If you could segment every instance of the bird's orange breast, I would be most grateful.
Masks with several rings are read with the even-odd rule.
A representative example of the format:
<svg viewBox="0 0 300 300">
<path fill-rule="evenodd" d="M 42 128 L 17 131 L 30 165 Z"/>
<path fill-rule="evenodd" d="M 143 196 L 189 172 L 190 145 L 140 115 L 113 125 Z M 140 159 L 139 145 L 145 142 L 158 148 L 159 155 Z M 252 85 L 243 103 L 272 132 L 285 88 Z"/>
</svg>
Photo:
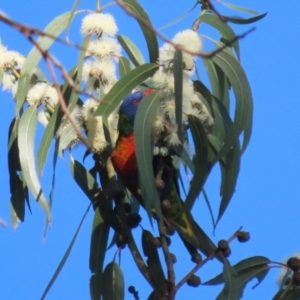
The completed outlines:
<svg viewBox="0 0 300 300">
<path fill-rule="evenodd" d="M 119 137 L 116 147 L 113 152 L 111 158 L 111 160 L 118 175 L 122 176 L 123 177 L 129 176 L 136 172 L 137 170 L 137 162 L 135 154 L 134 133 L 131 134 L 123 137 Z"/>
</svg>

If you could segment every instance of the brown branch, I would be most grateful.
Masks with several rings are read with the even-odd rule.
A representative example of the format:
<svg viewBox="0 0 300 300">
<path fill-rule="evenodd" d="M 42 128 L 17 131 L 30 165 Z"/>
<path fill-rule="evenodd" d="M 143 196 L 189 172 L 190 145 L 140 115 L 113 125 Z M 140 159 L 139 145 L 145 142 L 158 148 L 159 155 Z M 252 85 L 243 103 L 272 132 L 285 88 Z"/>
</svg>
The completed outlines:
<svg viewBox="0 0 300 300">
<path fill-rule="evenodd" d="M 240 35 L 236 35 L 236 36 L 221 47 L 207 54 L 200 52 L 195 52 L 188 50 L 182 46 L 175 43 L 171 40 L 166 37 L 162 34 L 149 23 L 137 15 L 121 0 L 115 0 L 117 4 L 119 4 L 125 12 L 134 18 L 139 22 L 145 26 L 154 33 L 160 38 L 164 41 L 170 44 L 176 49 L 194 56 L 198 56 L 200 57 L 209 59 L 221 52 L 228 47 L 230 47 L 233 43 L 242 38 L 243 38 L 250 33 L 255 30 L 255 27 L 252 28 Z"/>
<path fill-rule="evenodd" d="M 171 254 L 169 250 L 166 238 L 166 233 L 165 228 L 163 222 L 163 220 L 158 220 L 158 227 L 160 235 L 161 243 L 162 248 L 166 262 L 168 275 L 168 300 L 172 300 L 175 299 L 175 292 L 176 294 L 175 285 L 175 275 L 173 263 Z"/>
<path fill-rule="evenodd" d="M 175 288 L 175 292 L 177 292 L 180 287 L 187 282 L 188 279 L 197 272 L 198 268 L 199 269 L 206 263 L 217 255 L 221 254 L 223 253 L 217 250 L 215 253 L 213 253 L 200 262 L 185 276 L 180 281 L 176 286 Z M 241 226 L 227 241 L 229 243 L 237 237 L 238 233 L 242 228 Z"/>
</svg>

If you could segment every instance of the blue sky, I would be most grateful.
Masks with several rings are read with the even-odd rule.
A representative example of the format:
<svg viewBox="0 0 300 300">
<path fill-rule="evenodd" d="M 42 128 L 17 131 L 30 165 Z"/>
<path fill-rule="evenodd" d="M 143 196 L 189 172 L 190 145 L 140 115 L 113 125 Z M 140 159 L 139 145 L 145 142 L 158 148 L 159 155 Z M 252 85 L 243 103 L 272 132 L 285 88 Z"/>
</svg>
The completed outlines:
<svg viewBox="0 0 300 300">
<path fill-rule="evenodd" d="M 298 154 L 300 120 L 299 115 L 300 107 L 297 89 L 300 85 L 297 58 L 300 48 L 297 41 L 299 2 L 292 0 L 283 7 L 282 1 L 277 0 L 269 1 L 234 0 L 230 2 L 254 9 L 262 13 L 268 12 L 267 17 L 254 25 L 257 29 L 241 41 L 241 61 L 251 84 L 254 100 L 254 122 L 252 139 L 248 148 L 242 159 L 242 165 L 235 195 L 212 238 L 216 241 L 228 237 L 240 226 L 251 233 L 251 240 L 247 244 L 232 243 L 232 253 L 230 260 L 233 264 L 246 257 L 257 255 L 264 255 L 275 261 L 280 261 L 284 258 L 300 251 L 297 231 L 299 214 L 299 184 L 300 158 Z M 0 299 L 39 299 L 71 240 L 89 202 L 69 175 L 68 160 L 60 159 L 57 168 L 57 181 L 53 209 L 53 224 L 48 233 L 46 243 L 42 243 L 45 217 L 41 209 L 32 198 L 31 204 L 33 215 L 26 211 L 25 221 L 14 231 L 10 226 L 8 172 L 7 167 L 7 134 L 9 125 L 14 113 L 14 105 L 9 93 L 0 91 L 2 107 L 0 115 L 1 119 L 0 136 L 0 165 L 2 169 L 0 181 L 2 195 L 0 203 L 0 217 L 9 224 L 8 228 L 0 228 L 0 283 Z M 90 274 L 88 267 L 89 246 L 93 213 L 89 212 L 73 250 L 65 267 L 48 295 L 47 299 L 89 299 L 88 285 Z M 42 29 L 56 16 L 71 9 L 73 1 L 49 1 L 23 0 L 16 2 L 2 1 L 0 8 L 13 19 Z M 163 0 L 141 1 L 157 29 L 168 23 L 193 6 L 194 0 L 179 1 Z M 150 292 L 149 286 L 142 280 L 128 250 L 124 249 L 121 256 L 121 267 L 125 270 L 126 286 L 135 285 L 139 291 L 141 299 L 146 299 Z M 137 24 L 114 5 L 106 11 L 114 14 L 119 26 L 119 33 L 130 36 L 145 52 L 145 44 Z M 243 299 L 271 299 L 277 290 L 276 279 L 279 270 L 274 269 L 260 286 L 252 290 L 255 280 L 248 284 Z M 24 37 L 4 24 L 0 23 L 0 34 L 3 44 L 26 55 L 32 47 Z M 201 287 L 195 289 L 184 286 L 178 293 L 178 299 L 183 299 L 188 294 L 189 299 L 214 299 L 220 289 L 213 287 Z M 178 274 L 177 281 L 192 268 L 193 264 L 184 260 L 184 250 L 175 240 L 170 249 L 176 254 L 178 262 L 175 267 Z M 53 47 L 54 54 L 70 69 L 76 63 L 77 55 L 75 50 L 63 47 Z M 218 174 L 216 170 L 207 186 L 214 211 L 218 212 L 219 190 Z M 197 8 L 189 17 L 162 31 L 165 35 L 171 38 L 176 32 L 190 27 L 198 12 Z M 195 208 L 194 214 L 201 217 L 200 224 L 210 233 L 212 229 L 210 217 L 201 197 Z M 218 263 L 212 262 L 196 273 L 205 281 L 220 271 L 221 267 Z M 47 195 L 49 191 L 52 163 L 50 153 L 47 166 L 41 179 Z M 79 27 L 82 13 L 76 19 L 72 26 L 71 39 L 80 42 Z M 83 0 L 80 7 L 94 9 L 94 1 Z M 241 33 L 253 26 L 234 26 L 236 32 Z M 218 36 L 206 27 L 202 27 L 200 33 Z M 107 262 L 112 261 L 116 248 L 107 253 Z M 81 148 L 76 151 L 79 161 L 85 149 Z M 125 299 L 133 299 L 132 295 L 127 294 Z M 232 11 L 231 16 L 240 14 Z M 135 230 L 140 235 L 140 229 Z"/>
</svg>

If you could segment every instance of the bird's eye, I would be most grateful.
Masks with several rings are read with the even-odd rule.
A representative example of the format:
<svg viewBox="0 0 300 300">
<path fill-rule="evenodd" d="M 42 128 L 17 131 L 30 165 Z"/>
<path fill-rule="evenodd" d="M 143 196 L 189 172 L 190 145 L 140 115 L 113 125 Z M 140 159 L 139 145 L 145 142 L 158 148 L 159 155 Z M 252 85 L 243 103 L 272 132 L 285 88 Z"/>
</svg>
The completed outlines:
<svg viewBox="0 0 300 300">
<path fill-rule="evenodd" d="M 137 105 L 139 103 L 137 102 L 139 101 L 136 100 L 132 101 L 132 103 L 133 105 Z"/>
</svg>

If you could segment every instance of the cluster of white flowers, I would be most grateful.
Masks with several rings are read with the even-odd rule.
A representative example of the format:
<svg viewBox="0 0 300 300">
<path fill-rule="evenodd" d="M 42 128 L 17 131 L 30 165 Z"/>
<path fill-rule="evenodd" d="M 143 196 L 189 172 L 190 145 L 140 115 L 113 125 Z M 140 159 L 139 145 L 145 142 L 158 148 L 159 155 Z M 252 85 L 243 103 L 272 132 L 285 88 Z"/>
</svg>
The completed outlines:
<svg viewBox="0 0 300 300">
<path fill-rule="evenodd" d="M 111 14 L 97 13 L 91 13 L 82 20 L 81 31 L 82 35 L 92 35 L 92 39 L 87 46 L 86 56 L 86 60 L 83 66 L 83 73 L 82 77 L 84 82 L 86 82 L 86 90 L 89 92 L 98 94 L 101 86 L 106 94 L 117 81 L 116 72 L 116 63 L 121 54 L 121 47 L 115 36 L 118 29 L 114 18 Z"/>
<path fill-rule="evenodd" d="M 53 108 L 58 104 L 59 98 L 59 97 L 55 88 L 50 85 L 49 83 L 45 82 L 37 81 L 39 82 L 34 83 L 29 90 L 26 97 L 26 100 L 30 106 L 38 106 L 41 104 L 43 104 L 49 107 Z"/>
<path fill-rule="evenodd" d="M 101 116 L 94 116 L 94 113 L 97 108 L 99 104 L 98 102 L 91 98 L 84 103 L 84 104 L 81 110 L 82 117 L 87 129 L 87 135 L 89 144 L 91 145 L 95 153 L 100 153 L 104 151 L 107 147 L 108 143 L 105 137 L 103 126 L 103 121 Z M 109 128 L 108 128 L 110 135 L 113 148 L 117 137 L 118 110 L 118 109 L 118 108 L 108 117 L 108 124 Z"/>
<path fill-rule="evenodd" d="M 287 283 L 291 280 L 294 273 L 290 268 L 286 267 L 282 267 L 280 270 L 279 275 L 277 279 L 277 283 L 279 287 L 284 288 L 286 287 Z M 293 255 L 290 257 L 294 257 L 300 259 L 300 253 L 298 252 Z M 289 256 L 282 261 L 283 264 L 287 265 L 287 263 L 290 258 Z M 300 271 L 296 271 L 296 272 L 300 272 Z"/>
<path fill-rule="evenodd" d="M 3 90 L 11 91 L 14 96 L 17 88 L 17 83 L 20 73 L 20 71 L 23 66 L 25 59 L 21 54 L 15 51 L 11 51 L 7 50 L 7 48 L 1 44 L 0 45 L 0 67 L 3 71 L 3 78 L 2 80 Z"/>
<path fill-rule="evenodd" d="M 121 54 L 121 47 L 115 36 L 118 29 L 114 18 L 111 14 L 97 13 L 88 14 L 82 21 L 81 30 L 82 35 L 92 35 L 92 39 L 87 46 L 86 57 L 83 67 L 83 72 L 82 76 L 83 80 L 86 84 L 85 88 L 89 92 L 99 96 L 101 86 L 106 94 L 117 81 L 116 70 L 116 64 Z M 84 104 L 82 108 L 82 115 L 87 131 L 88 141 L 96 153 L 100 153 L 106 149 L 108 144 L 104 134 L 102 117 L 98 116 L 94 116 L 94 112 L 100 103 L 92 99 L 88 99 Z M 108 117 L 108 123 L 111 142 L 113 148 L 117 137 L 118 108 Z"/>
<path fill-rule="evenodd" d="M 173 71 L 173 65 L 175 50 L 173 45 L 166 43 L 160 48 L 159 57 L 159 62 L 160 66 L 158 70 L 152 78 L 154 87 L 162 90 L 163 95 L 160 101 L 160 105 L 158 113 L 154 122 L 154 136 L 157 141 L 163 142 L 166 146 L 175 145 L 180 143 L 177 132 L 178 130 L 178 124 L 176 123 L 175 108 L 175 85 Z M 189 52 L 193 53 L 200 52 L 202 48 L 202 42 L 197 33 L 191 30 L 186 30 L 176 34 L 172 41 L 174 43 L 184 48 L 188 51 L 183 53 L 182 57 L 183 61 L 183 79 L 182 102 L 182 117 L 183 125 L 187 125 L 188 116 L 192 115 L 200 119 L 205 126 L 209 126 L 213 125 L 213 119 L 208 110 L 199 97 L 198 93 L 194 91 L 193 83 L 191 76 L 194 69 L 195 59 L 194 55 L 190 54 Z"/>
</svg>

